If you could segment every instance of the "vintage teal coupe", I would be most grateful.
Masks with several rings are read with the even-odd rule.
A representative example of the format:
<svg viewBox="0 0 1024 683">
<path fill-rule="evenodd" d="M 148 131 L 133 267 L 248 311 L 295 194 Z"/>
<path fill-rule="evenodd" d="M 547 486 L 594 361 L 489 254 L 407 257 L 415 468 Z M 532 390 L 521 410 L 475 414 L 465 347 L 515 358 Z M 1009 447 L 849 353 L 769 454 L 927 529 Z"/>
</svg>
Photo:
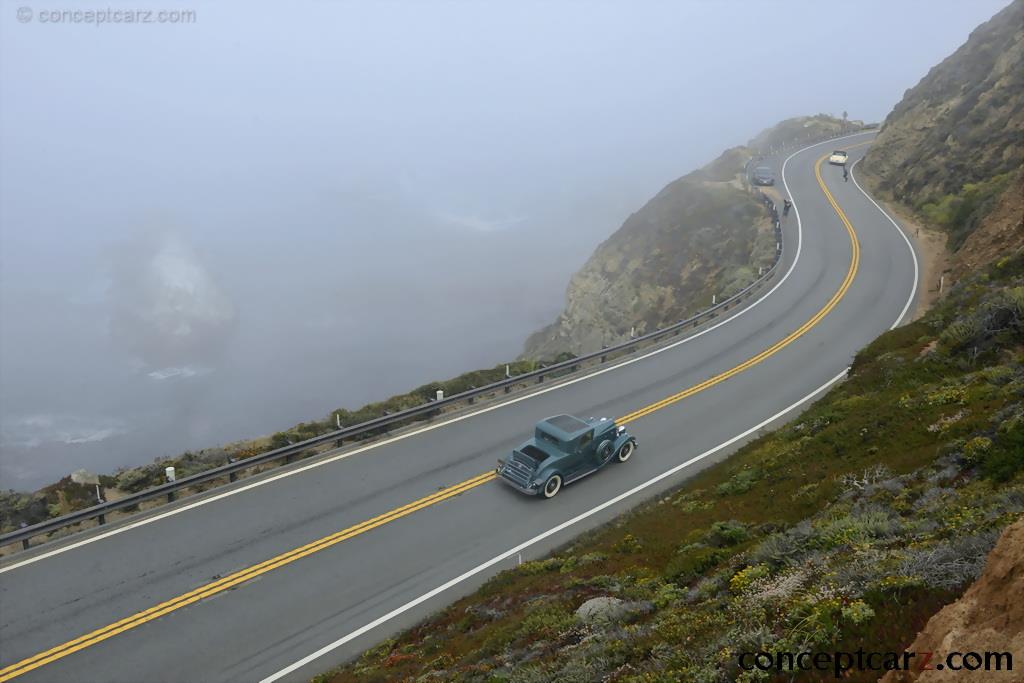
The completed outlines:
<svg viewBox="0 0 1024 683">
<path fill-rule="evenodd" d="M 534 437 L 513 450 L 509 459 L 499 459 L 496 471 L 499 479 L 522 493 L 552 498 L 566 485 L 602 468 L 614 460 L 625 463 L 637 449 L 636 439 L 627 433 L 624 426 L 616 426 L 615 421 L 607 418 L 590 418 L 585 420 L 569 415 L 557 415 L 540 421 L 536 424 Z"/>
</svg>

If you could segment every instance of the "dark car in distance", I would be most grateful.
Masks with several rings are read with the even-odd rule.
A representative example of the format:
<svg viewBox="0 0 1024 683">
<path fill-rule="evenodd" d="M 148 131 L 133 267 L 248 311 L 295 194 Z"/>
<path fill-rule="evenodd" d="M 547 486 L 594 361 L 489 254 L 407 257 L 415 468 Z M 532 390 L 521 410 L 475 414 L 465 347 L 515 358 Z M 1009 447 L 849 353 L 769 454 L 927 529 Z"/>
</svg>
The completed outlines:
<svg viewBox="0 0 1024 683">
<path fill-rule="evenodd" d="M 758 167 L 753 170 L 752 179 L 754 185 L 769 186 L 773 186 L 775 183 L 775 178 L 772 169 L 768 167 Z"/>
<path fill-rule="evenodd" d="M 569 415 L 557 415 L 537 422 L 533 438 L 514 449 L 508 459 L 499 459 L 496 471 L 499 479 L 513 488 L 525 494 L 553 498 L 566 485 L 602 468 L 613 461 L 626 462 L 637 449 L 636 439 L 625 431 L 625 427 L 608 418 L 590 418 L 585 420 Z"/>
</svg>

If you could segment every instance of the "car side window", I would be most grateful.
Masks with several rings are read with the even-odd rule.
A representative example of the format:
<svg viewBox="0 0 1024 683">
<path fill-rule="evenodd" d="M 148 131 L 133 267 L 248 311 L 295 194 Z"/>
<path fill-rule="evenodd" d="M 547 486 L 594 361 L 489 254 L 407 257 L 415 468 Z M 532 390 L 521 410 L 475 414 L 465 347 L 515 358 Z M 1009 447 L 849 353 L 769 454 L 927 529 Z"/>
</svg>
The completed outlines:
<svg viewBox="0 0 1024 683">
<path fill-rule="evenodd" d="M 581 436 L 579 440 L 579 444 L 578 449 L 581 451 L 589 445 L 593 439 L 593 431 L 589 431 Z"/>
</svg>

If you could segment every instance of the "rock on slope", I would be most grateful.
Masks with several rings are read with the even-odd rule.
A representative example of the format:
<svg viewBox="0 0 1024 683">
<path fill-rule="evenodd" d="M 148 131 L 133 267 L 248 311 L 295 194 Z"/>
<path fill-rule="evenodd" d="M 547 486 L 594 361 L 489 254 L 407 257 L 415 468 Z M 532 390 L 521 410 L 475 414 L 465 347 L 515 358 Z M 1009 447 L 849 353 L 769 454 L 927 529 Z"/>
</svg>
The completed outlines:
<svg viewBox="0 0 1024 683">
<path fill-rule="evenodd" d="M 550 358 L 566 351 L 583 354 L 627 339 L 631 331 L 639 335 L 678 320 L 709 306 L 713 295 L 728 296 L 756 279 L 759 268 L 771 264 L 775 247 L 769 218 L 762 205 L 743 188 L 744 165 L 751 157 L 770 148 L 862 127 L 861 123 L 820 115 L 790 119 L 761 133 L 746 146 L 733 147 L 707 165 L 669 184 L 599 247 L 568 285 L 566 308 L 555 322 L 529 337 L 525 345 L 524 357 Z"/>
<path fill-rule="evenodd" d="M 989 555 L 982 575 L 959 600 L 945 607 L 930 619 L 908 650 L 916 653 L 934 652 L 933 665 L 950 652 L 1010 652 L 1015 656 L 1014 671 L 989 671 L 970 674 L 948 670 L 889 672 L 881 679 L 882 683 L 928 683 L 944 681 L 973 680 L 972 675 L 978 680 L 1011 682 L 1022 680 L 1021 668 L 1024 662 L 1019 661 L 1024 654 L 1024 540 L 1024 519 L 1020 519 L 1006 529 Z"/>
</svg>

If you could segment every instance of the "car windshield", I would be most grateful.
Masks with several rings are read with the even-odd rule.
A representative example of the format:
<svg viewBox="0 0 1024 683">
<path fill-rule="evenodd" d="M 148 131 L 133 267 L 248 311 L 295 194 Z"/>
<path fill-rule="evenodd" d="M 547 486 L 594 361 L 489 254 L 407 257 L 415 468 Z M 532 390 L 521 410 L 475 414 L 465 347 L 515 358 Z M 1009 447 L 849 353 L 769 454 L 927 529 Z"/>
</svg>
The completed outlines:
<svg viewBox="0 0 1024 683">
<path fill-rule="evenodd" d="M 834 154 L 832 155 L 843 156 L 847 156 L 847 153 L 844 151 L 836 151 L 832 153 Z"/>
<path fill-rule="evenodd" d="M 771 170 L 769 168 L 761 167 L 756 169 L 756 173 L 760 175 L 769 175 L 771 174 Z"/>
</svg>

